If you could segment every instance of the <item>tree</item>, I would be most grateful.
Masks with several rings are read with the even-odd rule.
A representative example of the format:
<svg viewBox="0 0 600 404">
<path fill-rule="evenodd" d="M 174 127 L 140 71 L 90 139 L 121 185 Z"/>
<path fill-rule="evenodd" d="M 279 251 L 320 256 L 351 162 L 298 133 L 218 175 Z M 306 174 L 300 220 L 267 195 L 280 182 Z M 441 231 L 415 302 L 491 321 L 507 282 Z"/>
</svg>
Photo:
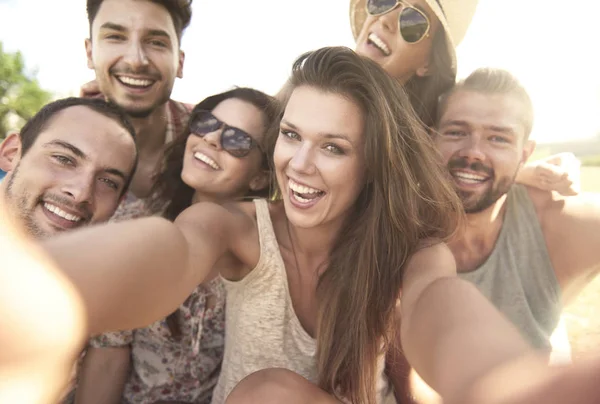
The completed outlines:
<svg viewBox="0 0 600 404">
<path fill-rule="evenodd" d="M 3 47 L 1 40 L 0 42 L 0 138 L 4 138 L 9 130 L 22 126 L 24 122 L 33 116 L 38 110 L 52 99 L 52 94 L 41 88 L 34 74 L 26 72 L 24 60 L 22 54 L 18 51 L 14 53 L 5 53 Z"/>
</svg>

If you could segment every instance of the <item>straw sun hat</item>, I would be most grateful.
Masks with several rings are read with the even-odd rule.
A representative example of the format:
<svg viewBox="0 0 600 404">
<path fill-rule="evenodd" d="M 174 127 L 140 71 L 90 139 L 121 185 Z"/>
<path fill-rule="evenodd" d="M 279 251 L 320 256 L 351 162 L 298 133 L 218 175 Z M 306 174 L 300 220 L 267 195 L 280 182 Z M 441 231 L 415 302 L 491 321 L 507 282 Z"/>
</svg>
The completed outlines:
<svg viewBox="0 0 600 404">
<path fill-rule="evenodd" d="M 456 72 L 456 54 L 455 49 L 460 43 L 464 37 L 475 12 L 477 6 L 478 0 L 424 0 L 431 9 L 440 22 L 445 31 L 447 46 L 452 58 L 452 66 Z M 355 40 L 356 40 L 367 17 L 366 4 L 367 0 L 350 0 L 350 19 L 352 31 Z"/>
</svg>

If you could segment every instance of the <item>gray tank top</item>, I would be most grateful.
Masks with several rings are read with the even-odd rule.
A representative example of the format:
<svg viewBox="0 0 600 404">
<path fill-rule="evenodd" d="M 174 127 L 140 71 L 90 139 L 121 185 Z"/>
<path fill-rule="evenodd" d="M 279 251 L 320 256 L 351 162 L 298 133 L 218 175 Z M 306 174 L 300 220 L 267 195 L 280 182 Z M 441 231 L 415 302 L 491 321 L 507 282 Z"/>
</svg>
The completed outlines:
<svg viewBox="0 0 600 404">
<path fill-rule="evenodd" d="M 540 224 L 533 204 L 525 187 L 515 183 L 508 194 L 504 222 L 494 249 L 485 263 L 473 271 L 459 274 L 460 277 L 477 285 L 483 294 L 520 329 L 524 336 L 534 347 L 551 351 L 550 337 L 559 322 L 562 308 L 560 287 L 551 263 Z"/>
</svg>

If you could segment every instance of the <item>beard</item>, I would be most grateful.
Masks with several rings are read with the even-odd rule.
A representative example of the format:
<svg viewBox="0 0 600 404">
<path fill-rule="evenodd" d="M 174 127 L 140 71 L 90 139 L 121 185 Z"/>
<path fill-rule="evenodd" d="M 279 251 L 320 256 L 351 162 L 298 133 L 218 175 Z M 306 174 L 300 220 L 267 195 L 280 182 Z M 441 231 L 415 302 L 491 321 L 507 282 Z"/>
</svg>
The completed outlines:
<svg viewBox="0 0 600 404">
<path fill-rule="evenodd" d="M 454 169 L 468 169 L 473 172 L 482 174 L 488 177 L 491 184 L 480 196 L 471 191 L 456 189 L 458 195 L 461 200 L 465 213 L 470 214 L 478 213 L 484 211 L 490 207 L 510 190 L 511 186 L 514 184 L 518 168 L 512 176 L 505 176 L 497 178 L 494 170 L 478 161 L 469 164 L 466 158 L 457 158 L 449 161 L 447 166 L 450 172 Z"/>
<path fill-rule="evenodd" d="M 35 198 L 26 192 L 19 195 L 14 195 L 14 183 L 18 178 L 19 164 L 18 162 L 7 181 L 6 196 L 7 208 L 12 216 L 17 219 L 20 225 L 24 227 L 27 233 L 34 238 L 42 238 L 48 236 L 49 234 L 36 224 L 33 217 L 35 208 L 37 206 L 41 203 L 41 198 Z M 34 201 L 33 206 L 30 201 Z"/>
<path fill-rule="evenodd" d="M 173 88 L 174 82 L 171 83 L 163 82 L 164 87 L 161 90 L 160 94 L 156 95 L 156 99 L 150 105 L 145 101 L 140 102 L 135 100 L 118 100 L 112 95 L 107 92 L 106 97 L 109 101 L 122 109 L 130 118 L 137 119 L 144 119 L 148 117 L 160 107 L 169 101 Z M 135 71 L 127 68 L 110 69 L 109 76 L 118 81 L 115 75 L 122 74 L 143 74 L 159 83 L 161 82 L 162 76 L 159 72 L 151 70 L 148 66 Z M 145 104 L 142 106 L 138 104 Z"/>
</svg>

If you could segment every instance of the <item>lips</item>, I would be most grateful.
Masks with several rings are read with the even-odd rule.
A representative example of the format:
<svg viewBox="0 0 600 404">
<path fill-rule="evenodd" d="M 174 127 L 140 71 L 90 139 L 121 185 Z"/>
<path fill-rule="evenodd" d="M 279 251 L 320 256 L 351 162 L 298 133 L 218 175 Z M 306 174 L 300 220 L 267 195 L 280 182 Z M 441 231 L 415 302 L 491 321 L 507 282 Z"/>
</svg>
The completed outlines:
<svg viewBox="0 0 600 404">
<path fill-rule="evenodd" d="M 195 151 L 193 155 L 194 159 L 202 163 L 216 171 L 221 170 L 221 168 L 218 164 L 213 158 L 202 152 L 198 151 Z"/>
<path fill-rule="evenodd" d="M 288 178 L 288 185 L 290 200 L 294 206 L 304 209 L 314 206 L 325 195 L 325 191 L 303 184 L 295 180 Z"/>
<path fill-rule="evenodd" d="M 373 32 L 371 33 L 370 33 L 367 39 L 367 44 L 376 48 L 385 56 L 389 56 L 391 53 L 391 51 L 388 44 L 379 36 Z"/>
<path fill-rule="evenodd" d="M 59 230 L 73 229 L 81 226 L 87 222 L 87 215 L 81 212 L 76 212 L 66 207 L 54 202 L 45 201 L 41 203 L 41 208 L 44 214 L 49 221 L 51 226 Z"/>
</svg>

